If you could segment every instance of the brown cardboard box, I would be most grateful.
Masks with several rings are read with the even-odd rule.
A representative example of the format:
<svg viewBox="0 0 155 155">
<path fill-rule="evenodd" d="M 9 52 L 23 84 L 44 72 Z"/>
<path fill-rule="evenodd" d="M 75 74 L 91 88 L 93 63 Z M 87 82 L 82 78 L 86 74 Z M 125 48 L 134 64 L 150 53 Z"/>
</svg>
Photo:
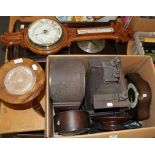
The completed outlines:
<svg viewBox="0 0 155 155">
<path fill-rule="evenodd" d="M 143 127 L 139 129 L 124 130 L 111 132 L 104 132 L 93 134 L 89 134 L 73 136 L 74 137 L 91 137 L 89 138 L 96 137 L 135 137 L 133 138 L 140 137 L 155 137 L 155 115 L 154 111 L 155 107 L 155 72 L 152 60 L 149 56 L 120 56 L 122 61 L 123 67 L 124 72 L 127 73 L 132 72 L 136 72 L 140 74 L 142 78 L 148 82 L 151 87 L 152 93 L 152 100 L 150 113 L 150 117 L 149 119 L 142 122 Z M 89 59 L 93 57 L 98 58 L 103 60 L 108 57 L 114 57 L 112 56 L 101 56 L 85 55 L 83 56 L 79 55 L 76 55 L 72 56 L 48 56 L 47 61 L 46 76 L 47 80 L 46 87 L 46 103 L 45 110 L 46 114 L 45 119 L 45 127 L 46 125 L 45 133 L 45 137 L 63 137 L 54 133 L 53 127 L 54 129 L 53 120 L 54 111 L 52 105 L 52 104 L 49 98 L 49 86 L 48 82 L 49 70 L 49 61 L 51 61 L 55 58 L 59 58 L 64 57 L 69 60 L 71 58 L 81 59 L 85 66 L 86 71 L 87 70 L 88 60 Z"/>
<path fill-rule="evenodd" d="M 32 108 L 24 110 L 17 110 L 11 109 L 5 106 L 1 100 L 0 102 L 0 134 L 18 133 L 23 132 L 40 131 L 44 131 L 45 127 L 45 118 L 44 118 L 34 111 Z M 44 110 L 45 108 L 45 95 L 40 102 Z M 6 56 L 6 60 L 7 62 L 7 58 Z"/>
<path fill-rule="evenodd" d="M 140 31 L 143 32 L 154 32 L 155 30 L 155 19 L 149 19 L 138 16 L 133 16 L 133 17 L 129 25 L 130 28 L 132 28 L 134 32 Z"/>
<path fill-rule="evenodd" d="M 150 19 L 138 16 L 133 16 L 129 25 L 129 27 L 133 29 L 134 32 L 155 32 L 155 17 L 154 19 Z M 134 50 L 135 50 L 134 47 L 134 40 L 131 40 L 128 42 L 127 55 L 135 55 Z"/>
<path fill-rule="evenodd" d="M 34 111 L 32 108 L 24 110 L 17 110 L 11 109 L 5 106 L 1 100 L 0 103 L 0 134 L 4 134 L 15 133 L 23 132 L 40 131 L 44 131 L 45 127 L 45 118 L 44 118 Z M 40 102 L 44 110 L 45 108 L 45 95 Z M 6 59 L 7 61 L 7 58 Z"/>
<path fill-rule="evenodd" d="M 16 133 L 21 132 L 39 131 L 44 130 L 45 126 L 45 119 L 37 113 L 31 108 L 32 109 L 22 110 L 14 110 L 7 107 L 1 101 L 0 106 L 0 134 Z M 44 108 L 45 106 L 45 97 L 44 97 L 41 102 L 42 107 Z"/>
<path fill-rule="evenodd" d="M 2 103 L 4 102 L 0 102 L 0 134 L 19 133 L 23 132 L 40 131 L 44 131 L 45 127 L 45 119 L 34 111 L 31 107 L 31 109 L 23 110 L 14 110 L 7 107 Z M 11 32 L 13 29 L 14 24 L 17 19 L 24 21 L 33 21 L 37 19 L 44 18 L 46 17 L 44 16 L 11 16 L 10 18 L 9 31 Z M 44 110 L 45 106 L 45 97 L 43 97 L 42 101 L 41 99 L 41 104 Z M 5 61 L 7 61 L 7 51 L 6 49 L 6 54 Z M 52 17 L 51 17 L 49 18 L 54 18 Z"/>
</svg>

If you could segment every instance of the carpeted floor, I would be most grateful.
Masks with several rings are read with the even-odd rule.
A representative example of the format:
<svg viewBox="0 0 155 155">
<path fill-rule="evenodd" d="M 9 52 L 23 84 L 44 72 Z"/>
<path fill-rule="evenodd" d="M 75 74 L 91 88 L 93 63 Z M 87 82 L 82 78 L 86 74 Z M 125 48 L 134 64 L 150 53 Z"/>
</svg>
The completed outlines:
<svg viewBox="0 0 155 155">
<path fill-rule="evenodd" d="M 9 23 L 9 21 L 10 17 L 8 16 L 0 16 L 0 35 L 4 34 L 3 33 L 8 31 Z M 5 50 L 4 46 L 0 44 L 0 67 L 4 62 L 5 54 Z"/>
</svg>

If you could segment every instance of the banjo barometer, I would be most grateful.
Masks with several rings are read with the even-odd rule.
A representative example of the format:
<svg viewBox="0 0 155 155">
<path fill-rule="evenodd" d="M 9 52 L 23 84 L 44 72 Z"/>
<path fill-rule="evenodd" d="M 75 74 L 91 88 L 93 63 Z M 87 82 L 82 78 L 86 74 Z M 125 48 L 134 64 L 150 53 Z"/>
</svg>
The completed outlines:
<svg viewBox="0 0 155 155">
<path fill-rule="evenodd" d="M 123 25 L 119 22 L 114 23 L 116 24 L 112 24 L 109 26 L 98 27 L 78 28 L 72 28 L 67 26 L 67 24 L 63 24 L 58 21 L 55 19 L 39 19 L 31 24 L 28 28 L 21 29 L 19 32 L 7 32 L 0 36 L 0 42 L 7 46 L 7 47 L 15 45 L 19 45 L 24 48 L 26 48 L 37 54 L 44 55 L 54 54 L 59 52 L 62 48 L 70 46 L 72 42 L 76 42 L 85 41 L 95 40 L 112 39 L 118 41 L 127 42 L 130 38 L 133 32 L 129 29 L 125 29 Z M 82 46 L 84 45 L 79 45 Z"/>
</svg>

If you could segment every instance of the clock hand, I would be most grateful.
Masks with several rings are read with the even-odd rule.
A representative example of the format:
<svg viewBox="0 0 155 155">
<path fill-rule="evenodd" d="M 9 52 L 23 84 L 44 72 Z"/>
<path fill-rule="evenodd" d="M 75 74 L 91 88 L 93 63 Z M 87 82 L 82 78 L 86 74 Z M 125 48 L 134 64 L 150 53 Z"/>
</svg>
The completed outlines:
<svg viewBox="0 0 155 155">
<path fill-rule="evenodd" d="M 51 26 L 50 28 L 46 29 L 45 29 L 40 33 L 39 33 L 33 35 L 38 35 L 46 33 L 52 28 L 56 29 L 55 26 Z"/>
<path fill-rule="evenodd" d="M 33 34 L 35 35 L 38 36 L 36 35 L 42 34 L 45 32 L 40 32 L 42 33 Z"/>
<path fill-rule="evenodd" d="M 41 33 L 34 34 L 37 35 L 44 34 L 48 32 L 49 29 L 46 30 L 45 28 Z"/>
<path fill-rule="evenodd" d="M 56 29 L 55 25 L 53 26 L 52 26 L 48 29 L 47 30 L 47 31 L 51 29 L 52 28 Z"/>
</svg>

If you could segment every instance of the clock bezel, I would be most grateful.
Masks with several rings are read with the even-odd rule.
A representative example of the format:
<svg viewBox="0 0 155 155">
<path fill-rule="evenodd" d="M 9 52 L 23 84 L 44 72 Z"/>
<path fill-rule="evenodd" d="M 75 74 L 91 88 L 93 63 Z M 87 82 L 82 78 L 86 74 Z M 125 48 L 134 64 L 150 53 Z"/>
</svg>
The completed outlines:
<svg viewBox="0 0 155 155">
<path fill-rule="evenodd" d="M 56 21 L 51 19 L 43 18 L 44 19 L 40 19 L 36 21 L 29 25 L 27 33 L 28 38 L 32 43 L 37 45 L 38 46 L 43 47 L 47 47 L 52 46 L 58 42 L 60 42 L 58 41 L 62 38 L 63 32 L 62 26 Z M 51 43 L 44 45 L 40 43 L 41 44 L 36 43 L 33 39 L 34 38 L 31 38 L 29 33 L 30 29 L 32 29 L 34 25 L 42 21 L 45 21 L 43 20 L 48 20 L 53 21 L 58 25 L 61 31 L 61 35 L 60 38 L 53 43 Z"/>
<path fill-rule="evenodd" d="M 29 39 L 28 33 L 28 29 L 27 28 L 24 34 L 25 45 L 28 47 L 30 47 L 28 48 L 34 52 L 34 53 L 42 55 L 53 54 L 58 53 L 56 52 L 60 49 L 62 49 L 62 46 L 65 42 L 66 44 L 67 38 L 67 30 L 66 32 L 65 27 L 56 20 L 52 19 L 49 20 L 52 20 L 58 23 L 60 26 L 62 30 L 62 35 L 60 39 L 54 44 L 49 46 L 41 46 L 36 44 Z"/>
</svg>

